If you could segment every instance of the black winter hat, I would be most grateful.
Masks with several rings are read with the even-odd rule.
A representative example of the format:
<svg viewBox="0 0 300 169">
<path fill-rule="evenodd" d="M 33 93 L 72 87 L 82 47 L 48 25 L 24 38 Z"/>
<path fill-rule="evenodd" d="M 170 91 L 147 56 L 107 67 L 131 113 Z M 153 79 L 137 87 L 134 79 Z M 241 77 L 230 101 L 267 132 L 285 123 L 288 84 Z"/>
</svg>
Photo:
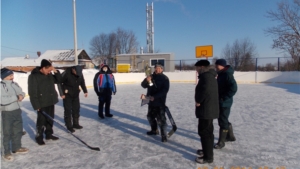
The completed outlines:
<svg viewBox="0 0 300 169">
<path fill-rule="evenodd" d="M 216 59 L 215 65 L 220 65 L 225 67 L 227 64 L 225 59 L 218 59 L 217 61 Z"/>
<path fill-rule="evenodd" d="M 78 65 L 73 67 L 75 69 L 77 76 L 82 76 L 82 67 Z"/>
<path fill-rule="evenodd" d="M 13 71 L 10 70 L 6 68 L 2 68 L 1 71 L 1 78 L 2 80 L 8 76 L 14 73 L 13 72 Z"/>
<path fill-rule="evenodd" d="M 41 68 L 49 66 L 52 66 L 52 63 L 49 61 L 45 59 L 44 58 L 41 62 Z"/>
<path fill-rule="evenodd" d="M 207 60 L 201 60 L 197 62 L 196 63 L 194 66 L 209 66 L 210 64 L 211 63 Z"/>
</svg>

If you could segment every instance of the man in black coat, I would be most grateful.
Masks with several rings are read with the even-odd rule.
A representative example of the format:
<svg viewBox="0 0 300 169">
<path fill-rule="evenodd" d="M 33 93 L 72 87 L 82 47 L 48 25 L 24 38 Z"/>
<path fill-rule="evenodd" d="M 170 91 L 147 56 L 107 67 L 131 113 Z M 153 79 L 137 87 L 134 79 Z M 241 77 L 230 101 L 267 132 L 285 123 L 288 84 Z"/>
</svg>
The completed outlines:
<svg viewBox="0 0 300 169">
<path fill-rule="evenodd" d="M 210 62 L 206 60 L 200 60 L 195 64 L 197 72 L 198 72 L 199 76 L 198 75 L 199 80 L 195 90 L 196 117 L 199 119 L 198 126 L 198 133 L 201 139 L 202 150 L 197 150 L 198 156 L 195 161 L 202 164 L 207 163 L 213 163 L 213 153 L 214 137 L 213 132 L 214 128 L 213 123 L 213 119 L 217 119 L 219 115 L 218 98 L 218 87 L 216 77 L 217 74 L 215 70 L 210 69 Z"/>
<path fill-rule="evenodd" d="M 75 67 L 68 68 L 63 72 L 62 77 L 62 83 L 61 87 L 60 94 L 63 99 L 64 111 L 64 118 L 65 124 L 67 128 L 70 132 L 75 132 L 74 128 L 75 129 L 82 129 L 83 127 L 79 124 L 80 110 L 80 101 L 79 97 L 80 91 L 79 86 L 80 86 L 84 93 L 85 97 L 89 96 L 88 95 L 84 77 L 82 73 L 82 67 L 80 66 L 73 66 Z"/>
<path fill-rule="evenodd" d="M 167 142 L 167 135 L 166 130 L 167 126 L 165 112 L 165 106 L 167 94 L 169 90 L 169 80 L 167 76 L 163 74 L 163 66 L 159 64 L 158 63 L 155 67 L 155 72 L 150 76 L 149 76 L 142 81 L 141 85 L 143 88 L 147 88 L 147 94 L 150 98 L 150 102 L 149 102 L 147 118 L 149 122 L 151 127 L 151 131 L 147 132 L 148 135 L 156 135 L 159 133 L 157 129 L 157 125 L 159 125 L 161 130 L 162 142 Z"/>
<path fill-rule="evenodd" d="M 218 81 L 219 102 L 219 109 L 220 109 L 218 121 L 220 129 L 219 134 L 219 138 L 218 142 L 215 146 L 216 149 L 220 149 L 224 147 L 225 145 L 225 141 L 235 141 L 235 135 L 234 137 L 232 126 L 228 119 L 230 114 L 230 109 L 233 103 L 233 97 L 237 91 L 237 84 L 235 80 L 233 75 L 234 73 L 234 69 L 229 65 L 227 65 L 226 60 L 222 59 L 218 59 L 215 64 L 216 68 L 218 72 L 217 83 Z"/>
<path fill-rule="evenodd" d="M 53 135 L 53 121 L 48 118 L 42 114 L 42 111 L 46 113 L 54 119 L 54 106 L 58 101 L 58 95 L 55 89 L 55 83 L 58 84 L 60 83 L 62 78 L 60 72 L 53 67 L 51 63 L 47 60 L 43 59 L 41 62 L 41 66 L 33 69 L 28 79 L 28 90 L 30 98 L 30 101 L 34 110 L 37 110 L 37 114 L 36 131 L 37 129 L 36 138 L 36 142 L 40 145 L 44 145 L 45 143 L 43 140 L 43 134 L 45 131 L 46 140 L 58 140 L 59 138 Z M 50 73 L 53 72 L 54 74 Z"/>
</svg>

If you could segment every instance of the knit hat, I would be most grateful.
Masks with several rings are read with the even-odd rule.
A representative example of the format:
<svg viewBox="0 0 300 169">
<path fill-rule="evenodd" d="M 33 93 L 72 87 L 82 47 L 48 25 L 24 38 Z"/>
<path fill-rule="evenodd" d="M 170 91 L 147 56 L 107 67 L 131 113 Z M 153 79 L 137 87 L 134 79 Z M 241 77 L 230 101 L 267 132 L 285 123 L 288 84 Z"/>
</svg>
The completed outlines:
<svg viewBox="0 0 300 169">
<path fill-rule="evenodd" d="M 49 61 L 45 59 L 42 59 L 41 64 L 41 68 L 49 66 L 52 66 L 52 63 Z"/>
<path fill-rule="evenodd" d="M 10 70 L 6 68 L 2 68 L 1 71 L 1 78 L 2 80 L 6 78 L 8 76 L 14 73 L 13 72 L 13 71 Z"/>
<path fill-rule="evenodd" d="M 197 62 L 196 63 L 194 66 L 205 66 L 205 67 L 210 65 L 210 62 L 207 60 L 201 60 Z"/>
<path fill-rule="evenodd" d="M 220 65 L 225 67 L 227 64 L 225 59 L 218 59 L 217 61 L 216 59 L 215 65 Z"/>
<path fill-rule="evenodd" d="M 102 63 L 100 66 L 101 69 L 106 66 L 107 67 L 109 68 L 108 65 Z"/>
<path fill-rule="evenodd" d="M 73 67 L 75 69 L 77 76 L 82 76 L 82 67 L 78 65 Z"/>
<path fill-rule="evenodd" d="M 155 65 L 155 69 L 157 67 L 161 67 L 163 69 L 164 68 L 163 65 L 162 65 L 158 63 L 158 64 Z"/>
</svg>

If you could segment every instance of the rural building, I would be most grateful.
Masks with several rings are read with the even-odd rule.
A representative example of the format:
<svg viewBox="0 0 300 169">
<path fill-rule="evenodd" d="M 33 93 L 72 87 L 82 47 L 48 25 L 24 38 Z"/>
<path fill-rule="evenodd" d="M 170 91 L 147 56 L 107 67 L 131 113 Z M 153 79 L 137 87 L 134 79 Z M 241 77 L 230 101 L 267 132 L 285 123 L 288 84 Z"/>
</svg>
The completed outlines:
<svg viewBox="0 0 300 169">
<path fill-rule="evenodd" d="M 173 53 L 137 53 L 135 54 L 120 54 L 116 56 L 115 57 L 115 61 L 116 63 L 111 65 L 114 67 L 113 65 L 117 65 L 116 66 L 116 68 L 118 64 L 130 64 L 131 73 L 132 72 L 143 72 L 145 71 L 145 67 L 148 65 L 153 69 L 156 63 L 157 64 L 158 63 L 164 66 L 164 71 L 167 72 L 175 72 L 174 55 Z"/>
<path fill-rule="evenodd" d="M 74 51 L 75 50 L 47 50 L 46 52 L 41 55 L 37 58 L 33 59 L 28 57 L 18 57 L 6 58 L 1 61 L 1 68 L 5 67 L 11 70 L 23 72 L 29 72 L 35 68 L 36 66 L 40 66 L 41 60 L 43 59 L 50 60 L 53 64 L 53 66 L 57 68 L 61 68 L 68 67 L 75 64 Z M 93 65 L 92 61 L 85 51 L 86 50 L 78 50 L 77 54 L 78 56 L 78 64 L 83 66 L 85 68 L 94 68 L 94 63 Z"/>
<path fill-rule="evenodd" d="M 53 66 L 58 65 L 61 67 L 70 65 L 74 65 L 75 61 L 74 54 L 74 50 L 48 50 L 40 56 L 39 59 L 44 59 L 49 60 L 55 65 Z M 78 51 L 77 49 L 78 63 L 79 65 L 83 65 L 85 69 L 86 68 L 94 68 L 94 63 L 93 65 L 92 61 L 88 55 L 85 51 L 86 50 L 79 49 Z"/>
</svg>

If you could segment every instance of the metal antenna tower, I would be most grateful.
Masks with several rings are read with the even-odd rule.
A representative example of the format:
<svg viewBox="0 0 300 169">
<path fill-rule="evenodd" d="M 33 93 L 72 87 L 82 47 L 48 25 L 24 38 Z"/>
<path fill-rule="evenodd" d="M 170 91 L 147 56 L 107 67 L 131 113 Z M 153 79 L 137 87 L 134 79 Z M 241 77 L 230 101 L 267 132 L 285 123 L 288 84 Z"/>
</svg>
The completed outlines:
<svg viewBox="0 0 300 169">
<path fill-rule="evenodd" d="M 147 29 L 146 33 L 147 37 L 147 52 L 150 53 L 154 53 L 154 24 L 153 19 L 154 21 L 153 14 L 153 1 L 151 5 L 152 6 L 148 6 L 148 2 L 146 6 L 146 19 Z"/>
</svg>

